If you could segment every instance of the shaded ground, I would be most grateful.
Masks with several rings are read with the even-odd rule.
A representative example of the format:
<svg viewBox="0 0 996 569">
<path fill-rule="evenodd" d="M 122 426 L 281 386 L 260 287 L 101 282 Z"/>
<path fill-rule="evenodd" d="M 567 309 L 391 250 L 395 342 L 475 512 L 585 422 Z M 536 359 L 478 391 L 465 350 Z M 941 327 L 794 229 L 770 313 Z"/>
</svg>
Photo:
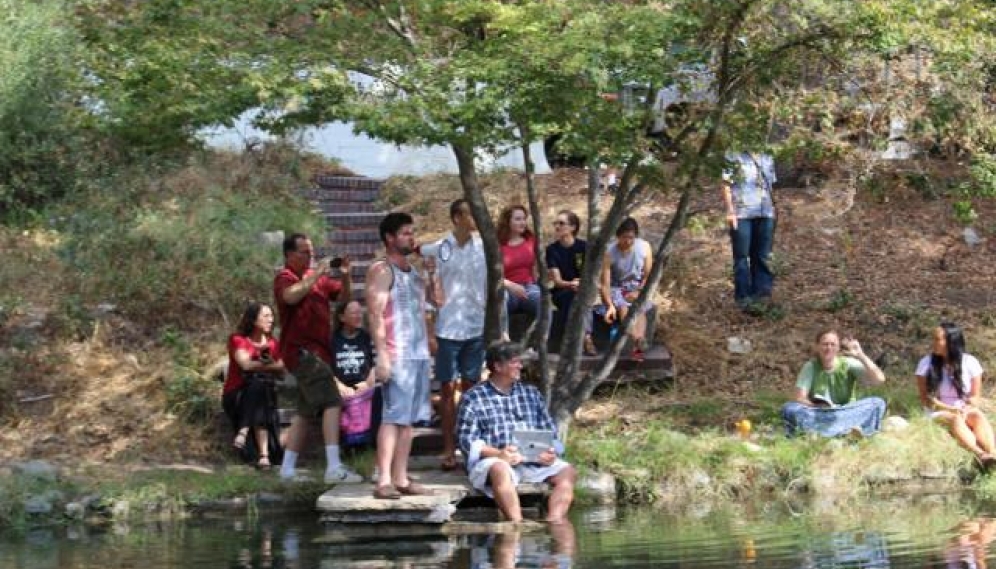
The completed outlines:
<svg viewBox="0 0 996 569">
<path fill-rule="evenodd" d="M 733 308 L 728 241 L 713 190 L 703 193 L 695 207 L 697 214 L 681 238 L 659 294 L 659 337 L 673 352 L 677 374 L 673 388 L 608 390 L 578 413 L 580 426 L 611 418 L 638 425 L 649 417 L 668 415 L 677 425 L 726 427 L 741 414 L 764 415 L 788 393 L 818 328 L 832 324 L 860 339 L 867 352 L 884 364 L 896 401 L 913 402 L 915 388 L 911 373 L 916 360 L 928 349 L 927 333 L 942 317 L 964 324 L 970 347 L 988 369 L 994 365 L 996 306 L 992 286 L 996 263 L 992 202 L 978 203 L 976 229 L 983 242 L 966 246 L 948 199 L 932 199 L 899 181 L 885 195 L 857 194 L 843 181 L 832 180 L 820 187 L 778 190 L 780 217 L 776 240 L 776 306 L 761 316 L 748 316 Z M 172 346 L 138 333 L 112 314 L 96 317 L 86 330 L 67 331 L 65 313 L 73 307 L 60 293 L 59 262 L 50 252 L 55 235 L 2 231 L 0 249 L 8 267 L 0 281 L 0 404 L 5 429 L 0 430 L 0 462 L 29 456 L 67 464 L 94 462 L 138 463 L 215 462 L 227 456 L 218 440 L 165 411 L 165 379 L 175 373 Z M 384 201 L 419 214 L 422 241 L 442 234 L 448 227 L 447 204 L 461 193 L 455 177 L 393 180 Z M 539 179 L 547 223 L 564 206 L 584 213 L 585 175 L 579 171 L 561 170 Z M 493 210 L 526 194 L 520 175 L 506 174 L 485 179 Z M 654 239 L 668 219 L 668 202 L 655 196 L 636 212 L 646 235 Z M 190 341 L 202 362 L 224 355 L 225 324 Z M 747 338 L 754 350 L 737 356 L 727 351 L 727 337 Z M 76 336 L 77 341 L 49 340 Z"/>
</svg>

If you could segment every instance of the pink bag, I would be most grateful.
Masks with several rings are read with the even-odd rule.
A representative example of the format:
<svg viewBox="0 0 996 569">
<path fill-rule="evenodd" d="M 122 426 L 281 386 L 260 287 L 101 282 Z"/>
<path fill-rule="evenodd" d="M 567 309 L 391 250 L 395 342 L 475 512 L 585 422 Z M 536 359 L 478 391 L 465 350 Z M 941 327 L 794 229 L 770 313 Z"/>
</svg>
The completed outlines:
<svg viewBox="0 0 996 569">
<path fill-rule="evenodd" d="M 351 446 L 365 444 L 372 439 L 371 425 L 372 419 L 372 406 L 375 389 L 367 389 L 357 394 L 342 398 L 342 404 L 340 420 L 340 436 L 342 444 Z"/>
</svg>

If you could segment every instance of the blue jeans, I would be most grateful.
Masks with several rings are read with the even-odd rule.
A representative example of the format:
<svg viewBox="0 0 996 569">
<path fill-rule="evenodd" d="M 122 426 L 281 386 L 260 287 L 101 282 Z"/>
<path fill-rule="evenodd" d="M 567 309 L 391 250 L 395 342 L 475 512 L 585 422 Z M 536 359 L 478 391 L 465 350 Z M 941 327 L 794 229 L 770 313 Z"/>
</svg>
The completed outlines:
<svg viewBox="0 0 996 569">
<path fill-rule="evenodd" d="M 886 402 L 878 397 L 867 397 L 839 407 L 810 407 L 794 401 L 786 403 L 782 408 L 782 418 L 788 435 L 792 436 L 807 432 L 814 432 L 825 437 L 833 437 L 848 434 L 852 428 L 859 428 L 864 435 L 870 435 L 879 431 L 886 409 Z"/>
<path fill-rule="evenodd" d="M 740 218 L 736 230 L 731 229 L 730 234 L 733 257 L 735 299 L 737 303 L 743 305 L 755 298 L 771 297 L 774 277 L 770 267 L 770 262 L 775 226 L 775 218 Z"/>
<path fill-rule="evenodd" d="M 509 330 L 509 317 L 513 314 L 523 313 L 532 314 L 534 319 L 538 319 L 541 304 L 542 292 L 537 283 L 523 285 L 527 294 L 526 298 L 521 298 L 516 296 L 505 290 L 505 302 L 501 317 L 501 328 L 503 333 L 507 334 Z"/>
</svg>

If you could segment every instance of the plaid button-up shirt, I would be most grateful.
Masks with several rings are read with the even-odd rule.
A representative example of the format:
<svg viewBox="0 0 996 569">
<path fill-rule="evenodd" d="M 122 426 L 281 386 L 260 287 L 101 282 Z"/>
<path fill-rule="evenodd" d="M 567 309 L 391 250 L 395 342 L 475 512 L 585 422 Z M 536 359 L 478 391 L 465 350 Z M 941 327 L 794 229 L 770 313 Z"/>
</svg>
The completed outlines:
<svg viewBox="0 0 996 569">
<path fill-rule="evenodd" d="M 480 458 L 481 450 L 486 446 L 501 449 L 513 443 L 514 430 L 549 430 L 556 436 L 556 426 L 546 407 L 542 396 L 536 387 L 516 381 L 508 394 L 503 393 L 488 381 L 479 384 L 464 394 L 461 399 L 457 419 L 457 433 L 458 443 L 467 461 L 467 469 L 471 470 Z M 559 441 L 555 441 L 554 448 L 559 454 L 564 447 Z"/>
</svg>

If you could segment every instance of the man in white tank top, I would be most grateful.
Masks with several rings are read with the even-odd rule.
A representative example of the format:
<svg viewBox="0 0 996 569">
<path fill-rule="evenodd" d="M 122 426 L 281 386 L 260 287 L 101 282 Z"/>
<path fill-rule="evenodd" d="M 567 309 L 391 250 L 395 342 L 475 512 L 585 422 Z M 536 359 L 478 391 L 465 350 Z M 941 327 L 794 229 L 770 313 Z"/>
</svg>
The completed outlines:
<svg viewBox="0 0 996 569">
<path fill-rule="evenodd" d="M 385 216 L 380 225 L 380 235 L 386 249 L 386 259 L 373 263 L 366 276 L 366 298 L 369 315 L 370 332 L 376 352 L 376 380 L 384 384 L 382 422 L 378 432 L 376 460 L 379 473 L 373 496 L 382 499 L 398 499 L 405 495 L 428 494 L 428 490 L 408 478 L 408 460 L 411 450 L 414 423 L 430 419 L 430 388 L 429 379 L 431 334 L 427 316 L 424 281 L 418 271 L 409 264 L 407 256 L 415 250 L 413 219 L 408 213 L 395 212 Z"/>
</svg>

